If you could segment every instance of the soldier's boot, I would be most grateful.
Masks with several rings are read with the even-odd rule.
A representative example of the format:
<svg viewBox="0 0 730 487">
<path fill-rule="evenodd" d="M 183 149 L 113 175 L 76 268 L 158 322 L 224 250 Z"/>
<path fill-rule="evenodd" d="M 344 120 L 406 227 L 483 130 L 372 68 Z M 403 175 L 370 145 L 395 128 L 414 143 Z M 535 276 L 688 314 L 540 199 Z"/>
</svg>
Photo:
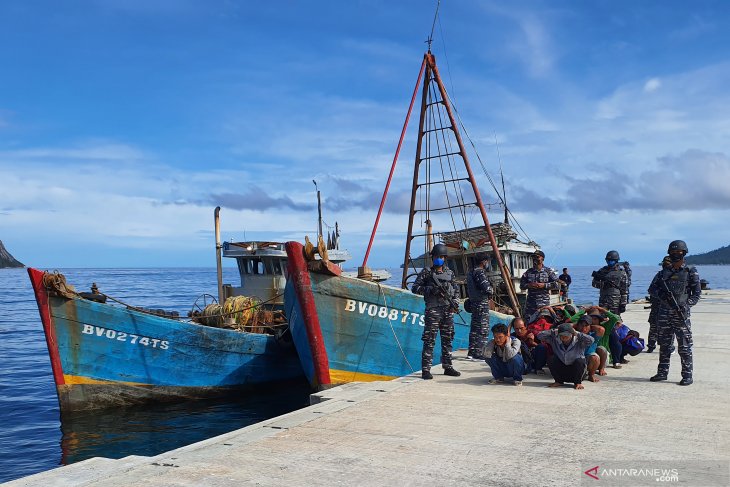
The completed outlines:
<svg viewBox="0 0 730 487">
<path fill-rule="evenodd" d="M 422 373 L 422 379 L 427 380 L 433 379 L 433 376 L 429 370 L 423 370 Z"/>
<path fill-rule="evenodd" d="M 692 384 L 693 382 L 693 378 L 691 377 L 685 377 L 680 380 L 679 385 L 683 386 L 687 386 Z"/>
<path fill-rule="evenodd" d="M 647 346 L 646 354 L 647 353 L 651 353 L 655 350 L 656 346 L 656 342 L 652 342 L 650 341 Z"/>
<path fill-rule="evenodd" d="M 456 377 L 460 376 L 461 374 L 460 372 L 456 370 L 452 367 L 448 367 L 444 369 L 444 375 Z"/>
<path fill-rule="evenodd" d="M 659 372 L 656 375 L 651 377 L 650 380 L 650 381 L 655 382 L 667 380 L 667 375 L 668 374 Z"/>
</svg>

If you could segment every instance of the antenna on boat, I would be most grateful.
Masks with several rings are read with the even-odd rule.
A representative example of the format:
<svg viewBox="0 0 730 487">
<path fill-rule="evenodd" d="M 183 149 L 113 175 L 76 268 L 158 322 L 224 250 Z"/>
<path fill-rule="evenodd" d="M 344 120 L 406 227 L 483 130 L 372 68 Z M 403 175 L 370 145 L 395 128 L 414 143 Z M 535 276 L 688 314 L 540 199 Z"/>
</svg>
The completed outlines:
<svg viewBox="0 0 730 487">
<path fill-rule="evenodd" d="M 436 23 L 438 18 L 438 14 L 440 6 L 440 1 L 442 0 L 438 0 L 433 22 L 431 31 L 429 36 L 426 42 L 428 46 L 428 52 L 432 51 L 431 50 L 431 46 L 433 39 L 433 35 Z"/>
<path fill-rule="evenodd" d="M 321 194 L 319 190 L 317 185 L 316 180 L 312 179 L 313 183 L 314 183 L 317 195 L 318 209 L 318 240 L 320 236 L 323 236 L 322 215 L 321 200 Z"/>
</svg>

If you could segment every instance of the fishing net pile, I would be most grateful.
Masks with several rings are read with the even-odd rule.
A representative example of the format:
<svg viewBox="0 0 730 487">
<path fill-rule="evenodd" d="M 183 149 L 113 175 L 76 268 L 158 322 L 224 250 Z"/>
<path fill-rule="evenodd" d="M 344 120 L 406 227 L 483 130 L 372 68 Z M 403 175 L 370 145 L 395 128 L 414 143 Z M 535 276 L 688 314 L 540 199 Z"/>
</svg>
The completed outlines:
<svg viewBox="0 0 730 487">
<path fill-rule="evenodd" d="M 285 323 L 285 318 L 282 312 L 264 309 L 257 298 L 242 296 L 236 296 L 227 298 L 223 305 L 217 303 L 209 304 L 199 313 L 193 316 L 194 321 L 207 326 L 231 329 L 256 333 L 266 333 L 270 329 Z"/>
</svg>

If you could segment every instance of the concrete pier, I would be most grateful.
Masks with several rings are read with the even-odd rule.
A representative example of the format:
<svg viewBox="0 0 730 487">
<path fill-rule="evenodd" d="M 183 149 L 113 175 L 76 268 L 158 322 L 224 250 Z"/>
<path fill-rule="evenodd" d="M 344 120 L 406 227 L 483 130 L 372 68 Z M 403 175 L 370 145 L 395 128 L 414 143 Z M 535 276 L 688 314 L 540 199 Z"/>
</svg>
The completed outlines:
<svg viewBox="0 0 730 487">
<path fill-rule="evenodd" d="M 730 484 L 730 339 L 730 291 L 707 291 L 692 312 L 695 384 L 680 388 L 680 356 L 673 354 L 669 381 L 657 383 L 647 381 L 656 371 L 658 352 L 639 354 L 620 370 L 610 368 L 600 383 L 585 383 L 585 390 L 547 388 L 551 376 L 526 375 L 523 387 L 487 384 L 489 369 L 485 363 L 466 361 L 463 352 L 456 352 L 461 378 L 445 377 L 436 366 L 432 382 L 411 375 L 392 382 L 353 383 L 315 395 L 310 407 L 153 457 L 129 457 L 119 460 L 93 459 L 10 482 L 8 486 L 97 486 L 358 485 L 573 485 L 597 481 L 584 472 L 596 466 L 601 482 L 595 485 L 657 485 L 659 478 L 643 476 L 636 469 L 677 468 L 677 478 L 667 478 L 670 484 L 708 486 Z M 625 323 L 647 337 L 647 312 L 641 304 L 632 304 L 624 315 Z M 613 477 L 600 470 L 610 467 Z"/>
</svg>

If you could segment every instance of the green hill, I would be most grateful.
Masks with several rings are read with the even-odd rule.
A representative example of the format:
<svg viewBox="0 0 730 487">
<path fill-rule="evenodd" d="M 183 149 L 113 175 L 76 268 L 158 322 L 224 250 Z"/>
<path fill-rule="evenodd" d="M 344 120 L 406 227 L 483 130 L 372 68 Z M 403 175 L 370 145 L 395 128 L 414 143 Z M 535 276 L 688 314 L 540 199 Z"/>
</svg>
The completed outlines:
<svg viewBox="0 0 730 487">
<path fill-rule="evenodd" d="M 687 263 L 695 265 L 730 265 L 730 245 L 714 250 L 705 253 L 687 256 L 686 259 Z"/>
<path fill-rule="evenodd" d="M 5 248 L 1 240 L 0 242 L 0 268 L 21 268 L 25 266 L 22 263 L 16 260 Z"/>
</svg>

